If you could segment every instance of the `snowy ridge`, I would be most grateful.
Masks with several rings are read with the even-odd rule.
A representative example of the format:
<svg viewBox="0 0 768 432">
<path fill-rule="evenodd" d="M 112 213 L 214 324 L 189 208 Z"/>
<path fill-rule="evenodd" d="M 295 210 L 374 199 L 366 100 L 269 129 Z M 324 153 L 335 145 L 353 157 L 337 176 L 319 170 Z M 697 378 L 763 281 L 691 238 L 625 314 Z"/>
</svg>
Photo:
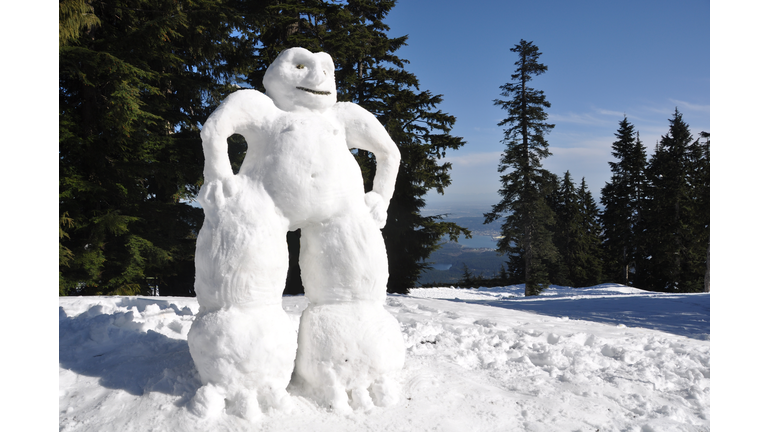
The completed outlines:
<svg viewBox="0 0 768 432">
<path fill-rule="evenodd" d="M 233 415 L 205 421 L 189 412 L 187 404 L 201 385 L 185 339 L 198 308 L 195 298 L 141 297 L 68 297 L 60 299 L 59 326 L 59 422 L 61 431 L 205 430 L 238 431 L 432 431 L 707 431 L 710 423 L 710 387 L 709 294 L 676 295 L 641 292 L 630 287 L 604 286 L 576 289 L 555 287 L 538 300 L 521 298 L 519 286 L 470 290 L 448 288 L 414 289 L 410 295 L 389 295 L 385 307 L 399 322 L 406 345 L 405 367 L 400 375 L 401 401 L 391 408 L 373 408 L 344 415 L 320 407 L 291 386 L 287 389 L 295 404 L 292 412 L 271 411 L 254 425 Z M 295 328 L 307 303 L 305 297 L 283 297 L 283 307 Z M 663 311 L 641 319 L 645 301 Z M 516 309 L 539 308 L 537 314 Z M 569 302 L 568 314 L 559 314 Z M 620 324 L 607 322 L 611 316 Z"/>
<path fill-rule="evenodd" d="M 441 288 L 422 288 L 412 289 L 409 295 L 414 297 L 440 299 L 459 301 L 530 312 L 558 317 L 593 321 L 608 324 L 647 328 L 708 341 L 710 332 L 709 319 L 710 314 L 709 293 L 671 294 L 645 291 L 640 289 L 616 284 L 602 284 L 593 287 L 579 288 L 552 286 L 544 291 L 541 295 L 533 297 L 524 297 L 524 285 L 473 289 Z"/>
<path fill-rule="evenodd" d="M 501 287 L 481 287 L 477 289 L 464 289 L 451 287 L 431 288 L 417 288 L 411 289 L 409 295 L 422 298 L 450 298 L 451 293 L 457 294 L 457 298 L 466 299 L 480 299 L 518 297 L 524 297 L 524 285 L 520 284 Z M 659 295 L 659 293 L 653 293 L 636 288 L 615 284 L 607 283 L 590 287 L 578 288 L 558 286 L 554 285 L 545 290 L 537 297 L 529 297 L 530 300 L 555 297 L 564 297 L 575 298 L 588 296 L 592 298 L 600 296 L 638 295 L 642 294 L 651 295 Z"/>
</svg>

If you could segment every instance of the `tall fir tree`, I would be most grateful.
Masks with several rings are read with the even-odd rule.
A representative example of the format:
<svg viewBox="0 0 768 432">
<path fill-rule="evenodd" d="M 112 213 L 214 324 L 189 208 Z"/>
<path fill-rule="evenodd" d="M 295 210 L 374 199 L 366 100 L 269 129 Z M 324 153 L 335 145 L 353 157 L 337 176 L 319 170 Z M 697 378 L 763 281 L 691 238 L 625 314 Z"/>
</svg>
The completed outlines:
<svg viewBox="0 0 768 432">
<path fill-rule="evenodd" d="M 600 250 L 600 238 L 601 228 L 599 222 L 599 210 L 583 178 L 578 189 L 571 179 L 570 172 L 566 171 L 558 191 L 555 209 L 557 222 L 554 237 L 554 243 L 557 248 L 560 259 L 552 264 L 550 274 L 553 284 L 580 287 L 595 285 L 602 280 L 602 260 Z"/>
<path fill-rule="evenodd" d="M 446 234 L 455 240 L 461 234 L 468 235 L 469 231 L 453 223 L 442 221 L 440 216 L 425 216 L 421 214 L 426 193 L 433 189 L 441 194 L 450 183 L 450 163 L 440 161 L 448 149 L 459 149 L 464 143 L 462 138 L 449 135 L 456 119 L 436 108 L 442 101 L 442 96 L 419 90 L 417 77 L 405 70 L 406 60 L 401 59 L 394 53 L 406 43 L 407 36 L 391 38 L 385 33 L 389 29 L 383 21 L 395 5 L 395 1 L 351 0 L 343 3 L 320 1 L 293 0 L 269 2 L 266 18 L 260 21 L 258 30 L 262 48 L 258 50 L 259 67 L 249 73 L 248 80 L 253 87 L 261 90 L 261 80 L 267 67 L 283 49 L 299 46 L 315 51 L 325 51 L 334 58 L 338 100 L 356 103 L 376 115 L 397 145 L 401 154 L 401 163 L 396 182 L 395 192 L 389 206 L 387 225 L 383 230 L 389 261 L 388 291 L 403 293 L 415 285 L 420 273 L 428 265 L 424 261 L 439 245 L 441 237 Z M 355 150 L 355 154 L 360 164 L 366 187 L 370 191 L 375 170 L 375 158 L 368 152 Z"/>
<path fill-rule="evenodd" d="M 198 128 L 211 111 L 211 100 L 228 90 L 223 83 L 247 61 L 241 41 L 233 34 L 242 18 L 223 0 L 165 2 L 156 0 L 93 2 L 66 1 L 60 4 L 60 44 L 59 57 L 60 111 L 59 137 L 60 240 L 60 294 L 150 294 L 154 286 L 163 295 L 193 295 L 195 235 L 202 222 L 202 211 L 185 204 L 196 195 L 202 179 L 203 160 Z"/>
<path fill-rule="evenodd" d="M 492 211 L 484 215 L 486 224 L 505 216 L 502 226 L 502 238 L 497 245 L 500 250 L 510 255 L 510 264 L 522 266 L 521 272 L 524 276 L 526 296 L 536 295 L 549 286 L 548 268 L 557 258 L 557 252 L 552 240 L 552 231 L 555 220 L 554 213 L 547 202 L 546 196 L 552 193 L 551 187 L 541 163 L 542 159 L 551 155 L 544 137 L 555 125 L 546 123 L 548 116 L 544 109 L 551 107 L 543 92 L 530 87 L 531 79 L 547 71 L 547 67 L 538 61 L 541 54 L 537 46 L 522 39 L 511 51 L 517 54 L 516 69 L 512 76 L 512 82 L 501 86 L 501 95 L 510 99 L 496 99 L 494 104 L 502 107 L 509 115 L 497 125 L 506 127 L 503 142 L 506 146 L 498 168 L 501 177 L 500 202 L 492 207 Z"/>
<path fill-rule="evenodd" d="M 612 174 L 611 179 L 601 190 L 601 199 L 604 209 L 601 219 L 604 230 L 603 246 L 606 266 L 605 273 L 610 280 L 632 286 L 636 285 L 635 276 L 640 270 L 641 259 L 639 255 L 640 235 L 638 226 L 646 185 L 646 152 L 634 127 L 625 116 L 619 123 L 619 128 L 615 134 L 617 140 L 612 143 L 612 156 L 618 160 L 609 163 Z"/>
<path fill-rule="evenodd" d="M 570 275 L 578 252 L 576 243 L 581 235 L 581 216 L 577 193 L 570 172 L 566 171 L 560 184 L 552 207 L 556 214 L 556 222 L 553 240 L 558 252 L 560 259 L 553 263 L 550 272 L 551 282 L 556 285 L 569 286 L 575 285 Z"/>
<path fill-rule="evenodd" d="M 704 272 L 703 291 L 709 292 L 709 261 L 710 239 L 709 227 L 710 219 L 710 134 L 704 131 L 699 133 L 699 138 L 692 143 L 689 153 L 689 180 L 692 189 L 693 213 L 696 216 L 692 224 L 693 238 L 692 255 L 696 257 L 692 270 L 699 273 Z"/>
<path fill-rule="evenodd" d="M 701 208 L 694 185 L 697 176 L 696 165 L 704 160 L 698 146 L 693 144 L 693 139 L 688 125 L 683 121 L 682 114 L 676 109 L 673 117 L 670 121 L 670 130 L 659 142 L 648 166 L 649 187 L 641 221 L 643 235 L 644 270 L 638 277 L 643 287 L 656 291 L 679 292 L 703 291 L 706 268 L 706 255 L 708 243 L 708 211 L 704 214 L 696 214 Z M 699 227 L 707 226 L 706 235 Z"/>
<path fill-rule="evenodd" d="M 577 193 L 581 217 L 581 236 L 579 243 L 582 249 L 582 253 L 571 276 L 575 285 L 583 287 L 596 285 L 604 281 L 603 273 L 604 261 L 601 244 L 602 244 L 603 229 L 600 222 L 601 214 L 596 202 L 587 186 L 585 178 L 583 177 Z"/>
</svg>

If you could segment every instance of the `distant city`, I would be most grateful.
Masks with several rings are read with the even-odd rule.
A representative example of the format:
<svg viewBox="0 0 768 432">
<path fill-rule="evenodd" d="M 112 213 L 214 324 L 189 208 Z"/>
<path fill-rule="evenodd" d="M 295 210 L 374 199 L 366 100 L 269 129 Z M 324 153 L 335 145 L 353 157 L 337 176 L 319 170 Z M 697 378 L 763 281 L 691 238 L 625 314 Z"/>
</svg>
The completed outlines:
<svg viewBox="0 0 768 432">
<path fill-rule="evenodd" d="M 483 207 L 477 206 L 459 206 L 445 208 L 426 208 L 422 214 L 433 216 L 438 215 L 445 215 L 443 221 L 453 222 L 472 231 L 472 238 L 459 237 L 458 242 L 451 242 L 447 237 L 443 238 L 443 245 L 426 260 L 432 267 L 424 271 L 417 282 L 420 286 L 437 284 L 449 286 L 456 283 L 464 276 L 465 268 L 474 276 L 492 277 L 499 272 L 506 259 L 496 251 L 497 240 L 500 234 L 502 221 L 498 220 L 486 225 L 484 221 L 483 213 L 490 211 L 490 206 Z"/>
</svg>

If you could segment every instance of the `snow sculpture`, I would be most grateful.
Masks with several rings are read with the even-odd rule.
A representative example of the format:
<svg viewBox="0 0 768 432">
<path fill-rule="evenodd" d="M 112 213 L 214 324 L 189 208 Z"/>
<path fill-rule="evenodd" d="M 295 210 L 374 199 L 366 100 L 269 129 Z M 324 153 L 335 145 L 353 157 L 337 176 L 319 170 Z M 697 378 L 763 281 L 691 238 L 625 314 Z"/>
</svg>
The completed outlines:
<svg viewBox="0 0 768 432">
<path fill-rule="evenodd" d="M 392 376 L 403 367 L 404 347 L 398 322 L 383 308 L 388 276 L 386 251 L 380 229 L 384 227 L 400 159 L 399 151 L 376 117 L 353 103 L 337 103 L 333 61 L 329 55 L 296 48 L 283 51 L 264 75 L 266 95 L 251 89 L 231 93 L 205 123 L 201 134 L 205 153 L 204 182 L 198 198 L 206 217 L 197 242 L 195 287 L 201 308 L 188 336 L 191 353 L 204 385 L 194 397 L 192 408 L 204 416 L 224 409 L 248 419 L 256 419 L 264 409 L 290 407 L 286 388 L 294 371 L 296 385 L 322 405 L 341 411 L 395 403 L 399 396 Z M 302 229 L 300 263 L 308 306 L 301 316 L 298 338 L 280 304 L 288 267 L 287 230 Z M 359 166 L 350 152 L 353 147 L 374 152 L 377 165 L 372 191 L 365 193 Z M 249 146 L 239 174 L 231 172 L 226 139 L 233 134 L 242 134 Z"/>
</svg>

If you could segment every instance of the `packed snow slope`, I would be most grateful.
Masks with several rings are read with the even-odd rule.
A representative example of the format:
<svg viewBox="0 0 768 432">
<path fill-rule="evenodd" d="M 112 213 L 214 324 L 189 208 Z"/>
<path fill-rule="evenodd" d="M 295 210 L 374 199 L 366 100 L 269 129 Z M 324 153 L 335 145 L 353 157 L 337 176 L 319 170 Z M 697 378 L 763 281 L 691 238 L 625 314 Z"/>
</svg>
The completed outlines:
<svg viewBox="0 0 768 432">
<path fill-rule="evenodd" d="M 614 284 L 577 289 L 553 287 L 537 298 L 524 298 L 522 286 L 469 290 L 449 288 L 413 289 L 409 295 L 389 295 L 386 307 L 399 321 L 407 349 L 405 366 L 398 380 L 402 387 L 400 404 L 342 416 L 317 405 L 290 386 L 288 390 L 296 405 L 290 413 L 273 411 L 254 424 L 227 413 L 204 421 L 188 410 L 188 403 L 201 383 L 191 359 L 186 337 L 199 305 L 194 298 L 148 297 L 61 297 L 59 303 L 59 431 L 509 431 L 710 431 L 710 375 L 709 294 L 654 294 Z M 283 305 L 296 330 L 307 301 L 303 296 L 283 297 Z"/>
</svg>

